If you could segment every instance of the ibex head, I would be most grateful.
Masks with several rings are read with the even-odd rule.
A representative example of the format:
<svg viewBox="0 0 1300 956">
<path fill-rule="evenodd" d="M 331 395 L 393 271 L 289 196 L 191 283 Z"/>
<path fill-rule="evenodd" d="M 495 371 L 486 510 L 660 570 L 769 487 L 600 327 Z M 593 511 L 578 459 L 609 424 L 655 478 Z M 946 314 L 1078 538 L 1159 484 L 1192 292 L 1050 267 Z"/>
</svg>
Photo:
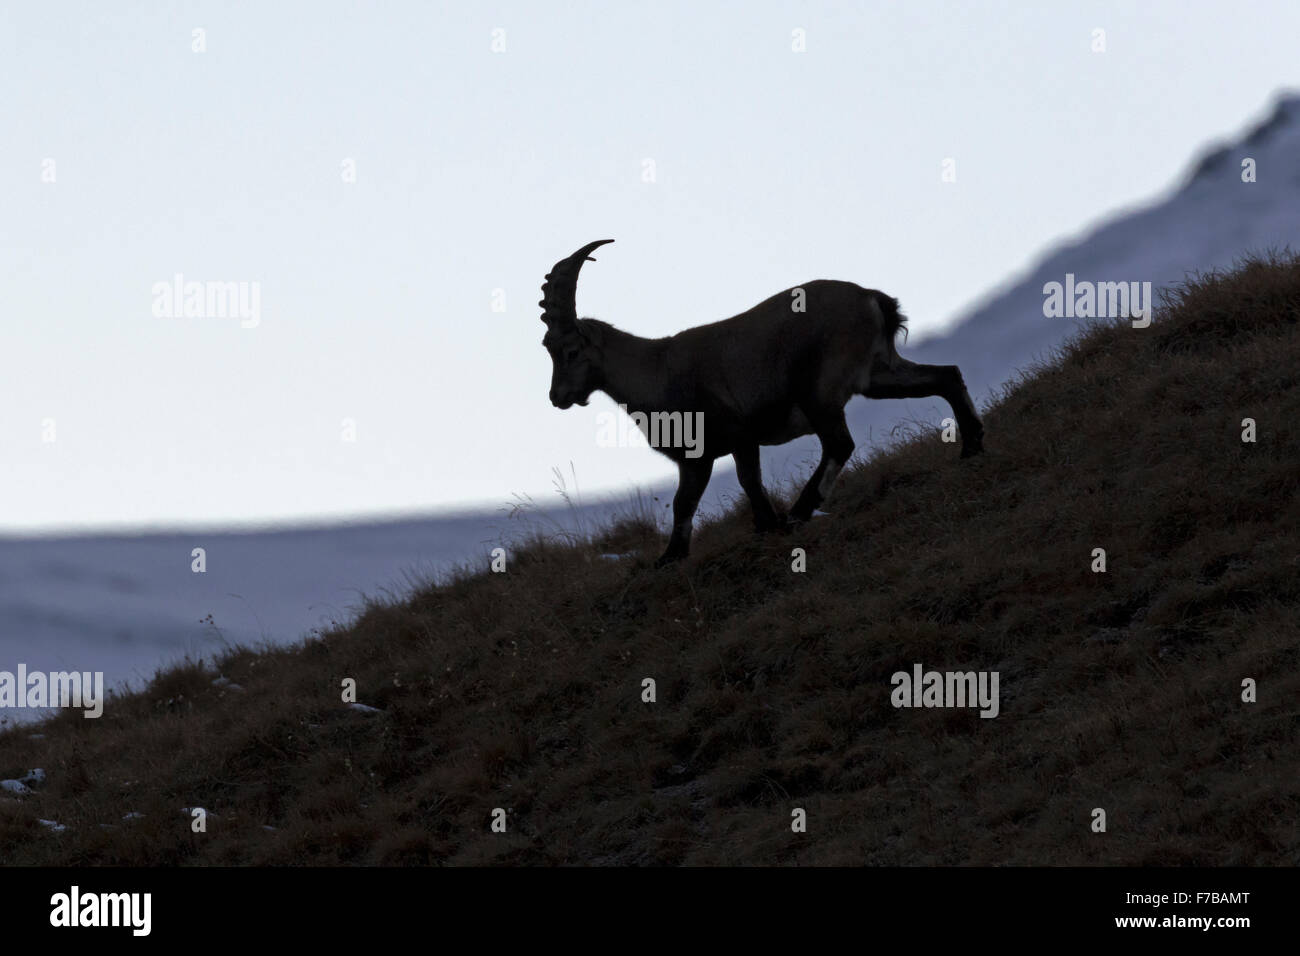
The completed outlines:
<svg viewBox="0 0 1300 956">
<path fill-rule="evenodd" d="M 551 356 L 554 365 L 549 397 L 553 405 L 563 410 L 575 404 L 586 406 L 592 392 L 601 385 L 596 352 L 592 344 L 582 333 L 577 323 L 576 304 L 576 288 L 579 271 L 594 249 L 613 240 L 601 240 L 590 243 L 555 265 L 542 286 L 543 298 L 538 304 L 544 309 L 541 318 L 548 327 L 542 342 Z"/>
</svg>

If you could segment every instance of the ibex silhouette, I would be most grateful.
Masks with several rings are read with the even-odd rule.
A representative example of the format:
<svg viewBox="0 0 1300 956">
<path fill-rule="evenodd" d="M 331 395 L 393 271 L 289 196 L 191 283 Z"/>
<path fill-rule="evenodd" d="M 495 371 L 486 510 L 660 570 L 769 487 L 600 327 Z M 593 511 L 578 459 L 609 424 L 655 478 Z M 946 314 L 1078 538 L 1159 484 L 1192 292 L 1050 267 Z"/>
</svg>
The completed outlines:
<svg viewBox="0 0 1300 956">
<path fill-rule="evenodd" d="M 893 340 L 906 321 L 895 298 L 845 281 L 818 280 L 778 293 L 740 315 L 657 339 L 640 338 L 596 319 L 576 317 L 576 283 L 581 268 L 594 249 L 613 240 L 600 240 L 587 245 L 555 265 L 543 286 L 542 320 L 548 327 L 542 342 L 554 361 L 550 400 L 558 409 L 587 404 L 592 391 L 602 390 L 630 412 L 703 415 L 703 449 L 660 444 L 657 449 L 679 465 L 679 484 L 673 503 L 674 525 L 667 548 L 655 566 L 687 557 L 694 515 L 718 457 L 733 455 L 740 484 L 751 501 L 756 529 L 766 531 L 807 520 L 826 497 L 855 447 L 844 417 L 844 407 L 855 393 L 875 398 L 943 397 L 950 405 L 961 433 L 963 458 L 982 452 L 983 429 L 957 366 L 920 365 L 898 357 Z M 823 450 L 822 459 L 785 520 L 778 515 L 761 486 L 759 446 L 781 444 L 811 432 L 819 437 Z"/>
</svg>

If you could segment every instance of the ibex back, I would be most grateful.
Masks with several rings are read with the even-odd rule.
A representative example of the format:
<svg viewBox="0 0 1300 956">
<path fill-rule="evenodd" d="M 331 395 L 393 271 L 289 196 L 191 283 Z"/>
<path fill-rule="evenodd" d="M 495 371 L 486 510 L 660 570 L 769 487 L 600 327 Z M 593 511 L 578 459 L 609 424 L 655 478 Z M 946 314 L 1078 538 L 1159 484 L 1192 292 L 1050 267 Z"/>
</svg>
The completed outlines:
<svg viewBox="0 0 1300 956">
<path fill-rule="evenodd" d="M 602 390 L 631 412 L 693 415 L 703 422 L 702 448 L 669 444 L 656 447 L 679 465 L 679 484 L 673 503 L 673 529 L 667 548 L 656 567 L 688 555 L 693 518 L 717 458 L 732 454 L 740 484 L 751 501 L 756 529 L 765 532 L 808 520 L 825 499 L 855 447 L 844 417 L 844 407 L 855 393 L 874 398 L 943 397 L 951 407 L 962 438 L 962 458 L 982 452 L 983 429 L 957 367 L 921 365 L 900 358 L 894 339 L 906 321 L 893 297 L 844 281 L 816 280 L 777 294 L 739 315 L 657 339 L 639 338 L 593 318 L 576 318 L 576 294 L 578 272 L 593 250 L 613 239 L 589 244 L 555 265 L 543 284 L 542 319 L 548 326 L 543 341 L 554 363 L 549 399 L 559 409 L 586 404 L 593 391 Z M 823 446 L 821 461 L 786 518 L 777 514 L 762 487 L 759 448 L 815 433 Z"/>
</svg>

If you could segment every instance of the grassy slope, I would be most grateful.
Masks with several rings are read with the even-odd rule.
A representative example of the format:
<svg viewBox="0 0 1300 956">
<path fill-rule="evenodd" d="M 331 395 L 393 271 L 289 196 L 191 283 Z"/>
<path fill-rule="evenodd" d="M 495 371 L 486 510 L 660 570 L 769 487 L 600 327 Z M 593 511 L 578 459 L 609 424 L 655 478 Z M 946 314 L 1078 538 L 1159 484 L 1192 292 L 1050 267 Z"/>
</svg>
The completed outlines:
<svg viewBox="0 0 1300 956">
<path fill-rule="evenodd" d="M 632 523 L 584 547 L 536 543 L 512 556 L 508 573 L 467 575 L 293 649 L 235 653 L 221 667 L 245 692 L 223 691 L 197 666 L 162 674 L 146 692 L 114 701 L 98 722 L 64 714 L 33 741 L 28 727 L 0 735 L 0 778 L 43 766 L 49 781 L 30 797 L 0 800 L 0 858 L 17 863 L 307 863 L 1300 864 L 1298 608 L 1300 604 L 1300 260 L 1285 259 L 1192 283 L 1143 331 L 1118 323 L 1095 330 L 1002 398 L 987 416 L 988 455 L 966 462 L 930 432 L 845 473 L 825 517 L 792 537 L 752 536 L 745 508 L 699 531 L 691 561 L 658 573 L 647 566 L 663 541 Z M 937 669 L 998 669 L 1002 715 L 990 721 L 961 710 L 894 710 L 889 675 L 918 663 Z M 204 835 L 193 834 L 179 808 L 199 804 L 218 814 Z M 342 677 L 356 677 L 370 716 L 338 702 Z M 640 549 L 641 559 L 611 563 L 594 556 L 617 547 Z M 511 807 L 509 833 L 489 833 L 489 812 Z M 1259 703 L 1240 702 L 1242 677 L 1259 681 Z M 641 678 L 658 680 L 658 703 L 641 703 Z M 807 809 L 808 833 L 790 832 L 791 808 Z M 1092 808 L 1107 809 L 1108 833 L 1089 831 Z M 1108 551 L 1108 573 L 1090 572 L 1092 548 Z M 791 572 L 790 550 L 807 548 L 808 572 Z M 1242 444 L 1242 418 L 1258 421 L 1258 443 Z M 68 826 L 56 835 L 38 817 Z"/>
</svg>

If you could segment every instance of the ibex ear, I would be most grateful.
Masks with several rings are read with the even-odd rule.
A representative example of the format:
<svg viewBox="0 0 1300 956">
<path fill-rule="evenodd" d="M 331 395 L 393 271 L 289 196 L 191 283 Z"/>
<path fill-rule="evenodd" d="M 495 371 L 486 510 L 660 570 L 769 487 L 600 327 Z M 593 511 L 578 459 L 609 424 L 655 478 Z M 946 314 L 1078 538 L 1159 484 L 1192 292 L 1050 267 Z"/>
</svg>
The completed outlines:
<svg viewBox="0 0 1300 956">
<path fill-rule="evenodd" d="M 541 318 L 548 328 L 560 330 L 576 329 L 576 288 L 578 275 L 584 262 L 592 259 L 589 254 L 596 248 L 614 240 L 600 240 L 588 244 L 557 263 L 547 275 L 542 287 L 543 297 L 539 303 L 543 310 Z"/>
</svg>

